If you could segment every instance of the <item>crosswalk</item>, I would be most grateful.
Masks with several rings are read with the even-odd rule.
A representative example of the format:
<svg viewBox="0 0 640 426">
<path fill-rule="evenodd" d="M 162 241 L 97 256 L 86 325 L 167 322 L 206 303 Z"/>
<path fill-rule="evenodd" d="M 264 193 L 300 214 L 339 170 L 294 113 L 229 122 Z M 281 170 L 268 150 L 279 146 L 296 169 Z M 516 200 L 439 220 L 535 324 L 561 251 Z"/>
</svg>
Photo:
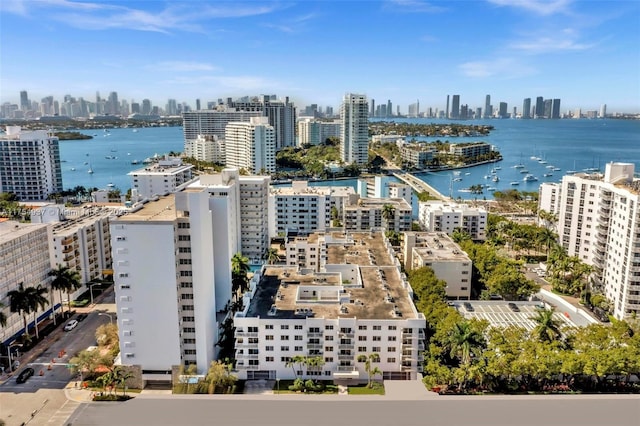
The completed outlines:
<svg viewBox="0 0 640 426">
<path fill-rule="evenodd" d="M 47 423 L 48 426 L 63 426 L 67 424 L 66 422 L 69 418 L 75 411 L 81 403 L 77 401 L 71 400 L 67 400 L 49 419 Z"/>
</svg>

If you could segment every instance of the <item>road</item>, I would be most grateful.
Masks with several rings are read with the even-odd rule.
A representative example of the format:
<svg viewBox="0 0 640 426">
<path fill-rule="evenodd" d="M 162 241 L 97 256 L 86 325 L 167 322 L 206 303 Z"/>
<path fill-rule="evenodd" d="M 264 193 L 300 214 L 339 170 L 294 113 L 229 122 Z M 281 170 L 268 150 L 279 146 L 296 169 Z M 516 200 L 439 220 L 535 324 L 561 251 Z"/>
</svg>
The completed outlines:
<svg viewBox="0 0 640 426">
<path fill-rule="evenodd" d="M 72 426 L 142 425 L 209 425 L 214 423 L 229 426 L 290 426 L 313 426 L 340 425 L 361 426 L 473 425 L 510 426 L 539 426 L 545 424 L 563 426 L 602 426 L 606 425 L 625 426 L 638 426 L 640 417 L 640 397 L 636 395 L 528 396 L 471 396 L 440 396 L 420 401 L 390 401 L 381 396 L 338 396 L 332 397 L 297 395 L 283 400 L 277 396 L 265 396 L 261 398 L 253 398 L 218 396 L 149 396 L 141 395 L 128 402 L 117 404 L 82 404 L 67 422 Z"/>
<path fill-rule="evenodd" d="M 18 426 L 27 421 L 30 426 L 48 425 L 52 426 L 61 425 L 79 404 L 67 400 L 64 390 L 73 378 L 67 366 L 70 360 L 77 352 L 95 344 L 95 331 L 101 325 L 109 322 L 108 315 L 97 315 L 111 310 L 114 298 L 112 290 L 100 298 L 103 303 L 87 308 L 75 310 L 79 313 L 86 312 L 89 316 L 74 329 L 65 333 L 61 326 L 33 349 L 33 353 L 22 355 L 23 363 L 11 378 L 3 378 L 4 382 L 0 386 L 0 419 L 4 420 L 7 426 Z M 33 367 L 36 373 L 25 384 L 17 384 L 14 377 L 26 367 Z M 66 351 L 63 356 L 59 356 L 62 350 Z"/>
</svg>

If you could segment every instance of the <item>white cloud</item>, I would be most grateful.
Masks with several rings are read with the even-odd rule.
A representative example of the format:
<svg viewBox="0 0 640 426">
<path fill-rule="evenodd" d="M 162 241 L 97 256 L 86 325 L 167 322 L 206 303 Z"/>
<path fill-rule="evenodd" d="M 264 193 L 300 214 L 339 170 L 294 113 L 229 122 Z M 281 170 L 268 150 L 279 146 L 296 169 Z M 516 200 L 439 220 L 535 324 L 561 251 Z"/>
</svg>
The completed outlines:
<svg viewBox="0 0 640 426">
<path fill-rule="evenodd" d="M 572 2 L 572 0 L 486 0 L 498 6 L 510 7 L 523 9 L 541 15 L 550 15 L 558 13 L 564 13 L 568 12 L 568 7 Z"/>
<path fill-rule="evenodd" d="M 528 53 L 532 53 L 536 54 L 566 51 L 578 51 L 587 50 L 593 48 L 596 44 L 590 44 L 580 43 L 569 38 L 561 38 L 557 39 L 549 37 L 541 37 L 534 39 L 515 42 L 508 44 L 510 48 Z M 571 34 L 564 33 L 568 36 L 573 35 Z"/>
<path fill-rule="evenodd" d="M 530 75 L 535 74 L 536 70 L 531 67 L 521 63 L 512 58 L 499 58 L 491 61 L 472 61 L 460 64 L 458 68 L 461 74 L 470 78 L 482 79 L 494 77 L 498 77 L 504 79 L 518 78 Z"/>
<path fill-rule="evenodd" d="M 413 13 L 419 12 L 432 13 L 438 13 L 447 10 L 446 8 L 439 6 L 434 5 L 428 2 L 420 0 L 388 0 L 385 5 L 386 8 L 391 9 L 402 12 Z"/>
<path fill-rule="evenodd" d="M 203 63 L 184 61 L 165 61 L 159 63 L 148 66 L 147 68 L 155 70 L 169 71 L 176 72 L 186 72 L 209 71 L 216 71 L 220 69 L 213 65 L 207 63 Z"/>
</svg>

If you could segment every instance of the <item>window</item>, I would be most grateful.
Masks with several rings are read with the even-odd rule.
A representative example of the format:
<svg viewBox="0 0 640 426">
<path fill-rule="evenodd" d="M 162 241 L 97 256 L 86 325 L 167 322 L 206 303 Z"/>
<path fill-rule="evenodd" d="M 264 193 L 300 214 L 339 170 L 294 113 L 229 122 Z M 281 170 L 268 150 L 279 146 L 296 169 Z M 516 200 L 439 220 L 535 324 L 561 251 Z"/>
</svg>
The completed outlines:
<svg viewBox="0 0 640 426">
<path fill-rule="evenodd" d="M 331 346 L 326 346 L 325 348 L 325 352 L 333 352 L 334 348 Z"/>
<path fill-rule="evenodd" d="M 390 358 L 387 358 L 387 362 L 390 363 L 394 363 L 396 362 L 396 358 L 392 358 L 394 357 Z"/>
<path fill-rule="evenodd" d="M 332 330 L 334 329 L 333 325 L 326 325 L 325 328 L 325 330 Z"/>
<path fill-rule="evenodd" d="M 288 357 L 284 356 L 286 357 L 281 357 L 281 362 L 285 363 L 289 362 L 291 358 L 289 357 Z"/>
<path fill-rule="evenodd" d="M 303 340 L 303 336 L 299 335 L 295 335 L 294 338 L 294 340 L 299 341 Z"/>
<path fill-rule="evenodd" d="M 303 326 L 301 325 L 295 325 L 294 328 L 296 330 L 302 330 L 303 328 Z"/>
<path fill-rule="evenodd" d="M 194 309 L 194 305 L 183 305 L 181 306 L 183 311 L 193 311 Z"/>
<path fill-rule="evenodd" d="M 274 362 L 274 357 L 268 356 L 265 358 L 266 362 Z"/>
<path fill-rule="evenodd" d="M 183 343 L 186 344 L 194 344 L 196 343 L 196 339 L 190 338 L 185 338 L 184 340 L 183 338 Z"/>
<path fill-rule="evenodd" d="M 195 328 L 193 327 L 184 327 L 183 330 L 184 333 L 195 333 Z"/>
<path fill-rule="evenodd" d="M 303 351 L 303 347 L 301 346 L 295 346 L 294 349 L 294 351 L 298 352 L 302 352 Z"/>
<path fill-rule="evenodd" d="M 179 253 L 191 253 L 191 247 L 179 247 L 178 250 Z"/>
<path fill-rule="evenodd" d="M 366 331 L 367 330 L 367 326 L 365 325 L 361 325 L 357 328 L 360 330 Z"/>
<path fill-rule="evenodd" d="M 179 264 L 182 265 L 188 265 L 192 264 L 192 260 L 190 259 L 179 259 Z"/>
<path fill-rule="evenodd" d="M 289 340 L 289 336 L 287 335 L 281 335 L 280 338 L 280 340 L 286 341 Z"/>
<path fill-rule="evenodd" d="M 190 241 L 190 235 L 179 235 L 178 237 L 178 241 Z"/>
<path fill-rule="evenodd" d="M 373 336 L 372 339 L 373 337 L 373 341 L 381 341 L 381 336 Z"/>
<path fill-rule="evenodd" d="M 283 330 L 287 330 L 289 329 L 289 325 L 281 325 L 280 329 Z"/>
<path fill-rule="evenodd" d="M 189 229 L 190 227 L 190 223 L 186 222 L 179 222 L 178 224 L 178 228 L 181 229 Z"/>
<path fill-rule="evenodd" d="M 397 329 L 397 327 L 392 325 L 390 325 L 389 327 L 388 325 L 388 330 L 393 331 Z"/>
<path fill-rule="evenodd" d="M 274 351 L 274 346 L 266 346 L 265 349 L 265 351 Z"/>
<path fill-rule="evenodd" d="M 183 288 L 193 288 L 193 283 L 191 282 L 181 282 L 180 287 Z"/>
<path fill-rule="evenodd" d="M 374 325 L 373 328 L 374 331 L 379 331 L 381 330 L 381 326 L 379 325 Z"/>
<path fill-rule="evenodd" d="M 273 330 L 273 325 L 271 324 L 267 324 L 266 326 L 265 324 L 265 329 L 268 330 Z"/>
<path fill-rule="evenodd" d="M 395 341 L 397 340 L 396 336 L 388 336 L 388 341 Z"/>
<path fill-rule="evenodd" d="M 367 350 L 366 346 L 359 346 L 358 348 L 358 352 L 367 352 Z"/>
<path fill-rule="evenodd" d="M 192 271 L 180 271 L 180 276 L 183 277 L 188 277 L 192 276 Z"/>
<path fill-rule="evenodd" d="M 182 319 L 183 322 L 193 322 L 195 321 L 194 317 L 190 316 L 183 316 Z"/>
<path fill-rule="evenodd" d="M 358 336 L 358 341 L 365 341 L 367 340 L 367 336 Z"/>
<path fill-rule="evenodd" d="M 184 349 L 184 354 L 187 355 L 196 355 L 196 350 L 190 349 L 186 349 L 185 351 Z"/>
<path fill-rule="evenodd" d="M 381 352 L 381 347 L 373 346 L 372 349 L 372 351 L 377 353 Z"/>
<path fill-rule="evenodd" d="M 181 297 L 182 300 L 192 300 L 194 298 L 193 295 L 194 294 L 182 294 Z"/>
<path fill-rule="evenodd" d="M 388 347 L 387 350 L 387 352 L 395 352 L 396 350 L 396 348 L 394 347 Z"/>
<path fill-rule="evenodd" d="M 265 338 L 265 340 L 270 341 L 274 340 L 274 336 L 272 335 L 266 335 Z"/>
<path fill-rule="evenodd" d="M 333 357 L 325 357 L 324 359 L 325 363 L 328 363 L 333 362 Z M 330 373 L 330 371 L 326 371 L 325 373 Z"/>
<path fill-rule="evenodd" d="M 281 346 L 281 349 L 279 350 L 284 351 L 289 351 L 289 347 L 287 346 Z"/>
<path fill-rule="evenodd" d="M 327 335 L 326 337 L 325 335 L 325 340 L 328 341 L 333 341 L 334 337 L 334 336 Z"/>
</svg>

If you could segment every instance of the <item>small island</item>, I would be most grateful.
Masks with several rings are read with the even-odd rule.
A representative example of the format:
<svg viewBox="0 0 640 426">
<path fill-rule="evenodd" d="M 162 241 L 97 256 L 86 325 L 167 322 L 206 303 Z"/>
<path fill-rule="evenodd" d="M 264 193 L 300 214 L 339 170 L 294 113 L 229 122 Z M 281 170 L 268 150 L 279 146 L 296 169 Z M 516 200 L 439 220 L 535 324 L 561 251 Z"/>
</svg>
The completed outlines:
<svg viewBox="0 0 640 426">
<path fill-rule="evenodd" d="M 76 131 L 61 131 L 57 132 L 52 133 L 60 140 L 78 140 L 93 139 L 93 137 Z"/>
</svg>

